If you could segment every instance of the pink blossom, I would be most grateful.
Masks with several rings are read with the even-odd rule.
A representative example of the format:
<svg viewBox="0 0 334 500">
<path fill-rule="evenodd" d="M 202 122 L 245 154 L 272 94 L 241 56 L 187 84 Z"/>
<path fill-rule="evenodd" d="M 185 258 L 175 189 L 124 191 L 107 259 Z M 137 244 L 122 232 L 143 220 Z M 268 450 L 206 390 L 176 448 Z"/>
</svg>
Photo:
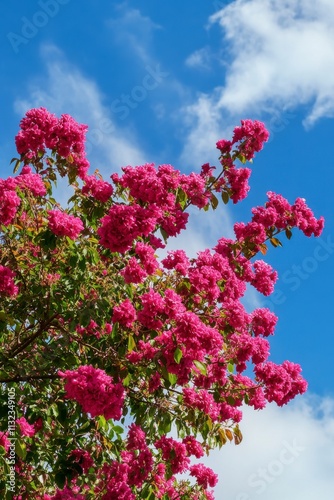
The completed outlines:
<svg viewBox="0 0 334 500">
<path fill-rule="evenodd" d="M 39 151 L 45 152 L 45 147 L 50 147 L 52 150 L 55 145 L 56 137 L 53 133 L 58 121 L 55 115 L 48 112 L 44 107 L 29 110 L 21 121 L 20 124 L 21 131 L 17 135 L 15 139 L 17 150 L 19 154 L 24 155 L 29 152 L 32 152 L 34 157 L 38 154 Z"/>
<path fill-rule="evenodd" d="M 254 370 L 257 380 L 264 383 L 264 392 L 266 399 L 270 402 L 275 401 L 279 407 L 287 403 L 298 394 L 303 394 L 307 389 L 307 382 L 302 378 L 300 365 L 285 360 L 280 366 L 272 362 L 267 362 L 256 366 Z"/>
<path fill-rule="evenodd" d="M 113 252 L 118 252 L 123 253 L 130 249 L 134 240 L 140 235 L 148 236 L 152 232 L 155 227 L 160 211 L 152 208 L 146 209 L 137 205 L 113 205 L 106 216 L 101 219 L 101 224 L 97 232 L 100 238 L 101 245 L 109 249 Z"/>
<path fill-rule="evenodd" d="M 251 317 L 251 326 L 253 331 L 255 335 L 262 335 L 266 337 L 273 334 L 278 319 L 276 315 L 267 308 L 258 308 L 252 312 Z"/>
<path fill-rule="evenodd" d="M 122 409 L 125 395 L 123 387 L 121 383 L 114 383 L 112 377 L 108 376 L 102 369 L 96 369 L 90 365 L 84 365 L 75 370 L 68 370 L 64 372 L 59 371 L 58 373 L 61 377 L 66 379 L 65 388 L 67 398 L 76 400 L 82 407 L 85 412 L 90 413 L 92 417 L 100 415 L 104 415 L 106 419 L 111 419 L 120 420 L 122 413 Z"/>
<path fill-rule="evenodd" d="M 58 210 L 48 210 L 49 220 L 49 227 L 54 234 L 58 236 L 66 236 L 74 240 L 78 237 L 79 233 L 83 231 L 84 227 L 82 222 L 80 218 L 70 215 L 65 212 Z"/>
<path fill-rule="evenodd" d="M 93 176 L 86 176 L 84 180 L 85 184 L 82 188 L 82 194 L 89 195 L 93 197 L 97 200 L 104 203 L 108 201 L 113 193 L 113 189 L 112 185 L 107 182 L 97 178 Z"/>
<path fill-rule="evenodd" d="M 7 452 L 9 450 L 11 443 L 7 436 L 7 432 L 4 432 L 0 431 L 0 446 L 2 446 L 5 450 Z"/>
<path fill-rule="evenodd" d="M 191 204 L 195 205 L 199 208 L 202 208 L 208 204 L 210 197 L 210 193 L 206 190 L 205 179 L 199 174 L 192 173 L 189 175 L 181 175 L 181 186 L 183 190 L 186 194 Z"/>
<path fill-rule="evenodd" d="M 222 154 L 230 153 L 232 148 L 232 142 L 224 139 L 220 139 L 216 144 L 217 149 L 219 149 L 220 150 Z"/>
<path fill-rule="evenodd" d="M 138 311 L 137 316 L 140 323 L 146 327 L 152 329 L 157 329 L 161 328 L 163 324 L 161 320 L 160 321 L 159 316 L 164 310 L 164 301 L 160 294 L 150 289 L 149 291 L 141 296 L 142 309 Z"/>
<path fill-rule="evenodd" d="M 113 322 L 117 322 L 123 325 L 129 329 L 133 324 L 136 319 L 136 311 L 131 302 L 130 299 L 125 299 L 119 306 L 115 306 L 113 310 L 113 314 L 112 319 Z"/>
<path fill-rule="evenodd" d="M 184 250 L 176 250 L 167 252 L 168 256 L 161 261 L 165 269 L 174 269 L 182 275 L 185 276 L 187 273 L 190 263 L 188 258 Z"/>
<path fill-rule="evenodd" d="M 21 434 L 22 436 L 26 436 L 31 437 L 35 435 L 36 431 L 34 427 L 34 425 L 29 424 L 25 418 L 26 417 L 22 417 L 18 419 L 16 419 L 16 423 L 19 425 Z"/>
<path fill-rule="evenodd" d="M 120 273 L 123 277 L 126 283 L 140 283 L 147 277 L 147 273 L 146 272 L 141 265 L 140 265 L 135 257 L 131 257 L 128 262 L 126 266 Z"/>
<path fill-rule="evenodd" d="M 189 435 L 190 436 L 185 437 L 182 442 L 186 446 L 187 452 L 189 456 L 193 455 L 197 458 L 202 458 L 200 457 L 204 456 L 204 451 L 202 446 L 193 436 Z"/>
<path fill-rule="evenodd" d="M 264 142 L 268 141 L 269 134 L 265 127 L 263 123 L 256 120 L 241 120 L 241 126 L 235 127 L 232 142 L 234 143 L 242 141 L 242 143 L 239 148 L 240 152 L 244 155 L 247 160 L 251 160 L 254 156 L 254 152 L 259 152 L 263 147 Z"/>
<path fill-rule="evenodd" d="M 157 259 L 155 256 L 154 249 L 149 245 L 142 242 L 137 242 L 135 249 L 136 254 L 139 258 L 142 265 L 145 271 L 148 275 L 152 275 L 158 270 L 159 266 Z"/>
<path fill-rule="evenodd" d="M 250 188 L 248 182 L 251 172 L 251 170 L 247 168 L 235 168 L 233 167 L 226 171 L 226 177 L 230 185 L 232 192 L 231 198 L 234 204 L 242 200 L 246 197 L 248 193 Z"/>
<path fill-rule="evenodd" d="M 7 267 L 0 265 L 0 295 L 6 295 L 4 296 L 14 297 L 18 294 L 19 288 L 15 284 L 14 280 L 15 276 L 15 274 L 12 270 Z"/>
<path fill-rule="evenodd" d="M 25 165 L 22 169 L 21 173 L 16 178 L 16 182 L 18 186 L 22 189 L 23 188 L 27 189 L 35 196 L 43 196 L 47 193 L 42 177 L 38 174 L 34 174 L 29 166 Z"/>
<path fill-rule="evenodd" d="M 61 490 L 57 489 L 56 494 L 50 498 L 52 499 L 50 500 L 85 500 L 85 498 L 83 495 L 76 493 L 66 486 Z"/>
<path fill-rule="evenodd" d="M 17 185 L 16 179 L 10 178 L 10 176 L 7 180 L 0 179 L 0 224 L 7 226 L 12 222 L 16 214 L 21 201 L 17 194 L 15 190 Z"/>
<path fill-rule="evenodd" d="M 274 271 L 272 267 L 268 264 L 261 260 L 257 260 L 254 264 L 254 273 L 255 271 L 254 277 L 251 281 L 251 284 L 261 293 L 266 296 L 270 295 L 274 289 L 274 284 L 276 283 L 278 276 L 276 271 Z"/>
<path fill-rule="evenodd" d="M 69 457 L 79 464 L 82 469 L 84 473 L 88 472 L 91 467 L 93 467 L 94 463 L 94 462 L 91 456 L 88 451 L 80 449 L 76 449 L 71 451 Z"/>
<path fill-rule="evenodd" d="M 197 391 L 189 387 L 189 388 L 185 387 L 183 390 L 183 403 L 187 406 L 198 410 L 204 413 L 210 417 L 213 421 L 217 421 L 219 416 L 219 405 L 215 401 L 212 395 L 207 391 L 203 389 Z"/>
<path fill-rule="evenodd" d="M 292 208 L 296 221 L 295 223 L 298 228 L 302 230 L 305 235 L 310 237 L 313 233 L 316 237 L 321 235 L 324 225 L 324 219 L 322 216 L 318 221 L 315 217 L 311 209 L 306 205 L 305 200 L 301 198 L 297 198 Z"/>
<path fill-rule="evenodd" d="M 87 125 L 79 124 L 69 114 L 63 114 L 58 121 L 53 130 L 53 136 L 58 140 L 53 143 L 49 143 L 50 146 L 54 146 L 50 149 L 57 149 L 58 154 L 66 158 L 72 153 L 83 154 L 85 146 L 85 137 L 88 127 Z"/>
<path fill-rule="evenodd" d="M 190 467 L 190 475 L 195 477 L 199 485 L 204 487 L 207 490 L 208 486 L 213 487 L 217 484 L 218 480 L 218 477 L 211 469 L 207 467 L 202 464 L 195 464 Z"/>
<path fill-rule="evenodd" d="M 172 474 L 181 473 L 187 470 L 190 462 L 185 444 L 184 444 L 169 437 L 163 436 L 158 440 L 154 444 L 156 448 L 161 449 L 162 453 L 162 457 L 171 467 Z"/>
</svg>

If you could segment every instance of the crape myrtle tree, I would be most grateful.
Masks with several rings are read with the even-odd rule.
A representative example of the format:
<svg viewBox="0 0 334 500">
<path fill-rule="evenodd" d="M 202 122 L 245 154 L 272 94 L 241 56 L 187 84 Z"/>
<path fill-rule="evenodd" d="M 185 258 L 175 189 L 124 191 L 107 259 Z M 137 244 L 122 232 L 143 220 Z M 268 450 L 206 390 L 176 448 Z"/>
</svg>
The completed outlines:
<svg viewBox="0 0 334 500">
<path fill-rule="evenodd" d="M 234 224 L 235 239 L 220 238 L 214 248 L 201 251 L 190 260 L 184 250 L 169 251 L 160 261 L 155 253 L 186 228 L 191 205 L 209 213 L 230 200 L 235 203 L 247 197 L 250 169 L 244 167 L 263 146 L 269 135 L 261 121 L 244 120 L 234 130 L 232 140 L 218 140 L 219 169 L 204 163 L 199 173 L 184 174 L 167 164 L 155 168 L 153 164 L 122 168 L 122 176 L 114 172 L 109 183 L 96 171 L 90 175 L 84 147 L 86 128 L 68 115 L 57 117 L 43 108 L 29 110 L 22 120 L 16 142 L 19 158 L 13 159 L 15 176 L 0 181 L 0 336 L 1 425 L 0 430 L 1 498 L 49 500 L 76 499 L 212 499 L 218 475 L 198 460 L 213 449 L 233 440 L 238 445 L 242 438 L 239 428 L 242 404 L 261 409 L 274 400 L 280 407 L 307 390 L 299 365 L 285 360 L 280 366 L 268 360 L 270 335 L 274 333 L 277 317 L 266 307 L 247 312 L 241 302 L 248 284 L 266 296 L 272 294 L 278 273 L 263 260 L 268 245 L 281 246 L 281 236 L 291 237 L 293 228 L 298 228 L 307 236 L 320 236 L 324 218 L 316 219 L 301 197 L 291 204 L 280 195 L 269 192 L 265 204 L 252 209 L 250 222 Z M 66 177 L 73 191 L 66 208 L 52 196 L 58 179 Z"/>
</svg>

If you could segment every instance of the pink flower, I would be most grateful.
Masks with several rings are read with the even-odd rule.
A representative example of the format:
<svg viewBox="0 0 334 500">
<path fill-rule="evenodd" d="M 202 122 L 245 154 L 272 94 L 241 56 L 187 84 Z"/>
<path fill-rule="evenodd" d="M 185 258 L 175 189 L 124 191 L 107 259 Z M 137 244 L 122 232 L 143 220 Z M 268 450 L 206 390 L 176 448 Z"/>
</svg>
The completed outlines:
<svg viewBox="0 0 334 500">
<path fill-rule="evenodd" d="M 53 130 L 53 136 L 57 138 L 57 143 L 52 145 L 52 149 L 56 148 L 59 155 L 67 158 L 71 153 L 82 154 L 84 153 L 85 141 L 85 137 L 88 127 L 87 125 L 79 124 L 68 114 L 62 114 Z"/>
<path fill-rule="evenodd" d="M 234 204 L 244 199 L 247 195 L 250 189 L 248 182 L 251 172 L 251 170 L 247 168 L 238 168 L 232 167 L 226 171 L 226 176 L 232 190 L 232 194 L 231 198 Z"/>
<path fill-rule="evenodd" d="M 7 436 L 7 432 L 4 432 L 0 431 L 0 446 L 2 446 L 5 450 L 7 452 L 9 450 L 11 443 L 9 440 Z"/>
<path fill-rule="evenodd" d="M 251 281 L 251 284 L 261 293 L 266 296 L 270 295 L 274 289 L 274 284 L 276 283 L 278 276 L 276 271 L 274 271 L 272 267 L 268 264 L 261 260 L 257 260 L 254 264 L 254 269 L 255 273 L 254 277 Z"/>
<path fill-rule="evenodd" d="M 233 139 L 232 142 L 234 143 L 242 141 L 239 150 L 244 155 L 247 160 L 251 160 L 254 156 L 254 152 L 259 152 L 263 147 L 264 142 L 268 141 L 269 134 L 265 127 L 263 123 L 256 120 L 241 120 L 241 126 L 234 129 Z"/>
<path fill-rule="evenodd" d="M 201 458 L 204 454 L 203 448 L 201 444 L 192 436 L 188 436 L 183 439 L 183 443 L 186 447 L 187 451 L 190 457 L 192 455 L 197 458 Z"/>
<path fill-rule="evenodd" d="M 301 377 L 301 366 L 285 360 L 282 365 L 277 365 L 272 362 L 267 362 L 256 366 L 254 370 L 257 380 L 264 383 L 264 392 L 266 399 L 270 402 L 275 401 L 279 407 L 287 403 L 298 394 L 303 394 L 307 389 L 307 382 Z"/>
<path fill-rule="evenodd" d="M 147 273 L 146 272 L 138 262 L 136 258 L 132 256 L 129 260 L 127 265 L 120 273 L 123 277 L 126 283 L 140 283 L 147 277 Z"/>
<path fill-rule="evenodd" d="M 32 155 L 36 157 L 39 151 L 45 152 L 45 147 L 50 147 L 52 150 L 56 143 L 51 141 L 52 137 L 54 142 L 57 138 L 52 135 L 58 121 L 55 115 L 48 112 L 44 107 L 29 110 L 21 121 L 20 124 L 21 131 L 17 135 L 15 139 L 18 153 L 24 155 L 30 151 L 34 154 Z"/>
<path fill-rule="evenodd" d="M 85 500 L 85 498 L 83 495 L 76 493 L 70 489 L 67 486 L 60 490 L 58 488 L 55 495 L 51 497 L 51 500 Z"/>
<path fill-rule="evenodd" d="M 207 467 L 202 464 L 195 464 L 190 467 L 190 475 L 194 476 L 196 479 L 198 484 L 206 489 L 209 487 L 207 486 L 213 487 L 217 484 L 218 480 L 218 477 L 211 469 Z"/>
<path fill-rule="evenodd" d="M 69 458 L 71 458 L 80 465 L 80 466 L 85 474 L 94 464 L 94 462 L 91 456 L 88 451 L 80 449 L 76 449 L 71 451 Z"/>
<path fill-rule="evenodd" d="M 189 260 L 184 250 L 176 250 L 167 252 L 168 256 L 161 261 L 165 269 L 174 269 L 182 275 L 186 276 L 190 264 Z"/>
<path fill-rule="evenodd" d="M 217 150 L 218 149 L 220 150 L 222 154 L 230 153 L 232 148 L 232 142 L 224 139 L 220 140 L 216 143 Z"/>
<path fill-rule="evenodd" d="M 26 189 L 30 191 L 34 196 L 44 196 L 47 192 L 47 191 L 42 178 L 39 174 L 34 174 L 29 166 L 25 165 L 22 169 L 21 173 L 16 178 L 16 182 L 18 186 L 22 189 Z"/>
<path fill-rule="evenodd" d="M 0 224 L 7 226 L 12 222 L 15 216 L 21 201 L 17 194 L 15 190 L 17 185 L 16 179 L 9 178 L 5 180 L 0 179 Z"/>
<path fill-rule="evenodd" d="M 84 228 L 83 224 L 80 218 L 75 217 L 59 210 L 48 210 L 49 220 L 49 227 L 54 234 L 58 236 L 67 236 L 73 240 L 75 240 Z"/>
<path fill-rule="evenodd" d="M 164 303 L 163 299 L 159 293 L 153 291 L 153 289 L 148 290 L 150 291 L 141 295 L 142 308 L 137 314 L 138 320 L 141 324 L 150 329 L 160 329 L 163 323 L 159 318 L 159 316 L 164 310 Z"/>
<path fill-rule="evenodd" d="M 184 472 L 188 467 L 190 462 L 185 444 L 168 437 L 163 436 L 154 443 L 155 447 L 162 450 L 162 457 L 166 462 L 170 464 L 172 473 L 175 474 Z"/>
<path fill-rule="evenodd" d="M 251 326 L 255 336 L 262 335 L 266 337 L 273 334 L 278 319 L 276 315 L 266 308 L 260 308 L 253 311 L 251 315 Z"/>
<path fill-rule="evenodd" d="M 160 212 L 153 209 L 147 209 L 143 208 L 138 205 L 113 205 L 110 209 L 107 215 L 101 218 L 101 224 L 97 232 L 100 238 L 101 245 L 113 252 L 119 252 L 123 253 L 130 249 L 134 240 L 140 235 L 148 236 L 154 229 Z"/>
<path fill-rule="evenodd" d="M 86 176 L 84 180 L 86 182 L 82 188 L 82 193 L 94 197 L 95 199 L 104 203 L 108 201 L 113 193 L 113 189 L 112 185 L 105 181 L 98 179 L 93 176 Z"/>
<path fill-rule="evenodd" d="M 130 299 L 125 299 L 119 306 L 115 306 L 113 310 L 112 322 L 117 322 L 129 328 L 133 325 L 133 323 L 136 319 L 136 311 L 131 302 Z"/>
<path fill-rule="evenodd" d="M 0 265 L 0 295 L 5 295 L 11 297 L 15 297 L 18 293 L 19 289 L 18 286 L 16 286 L 14 282 L 15 274 L 12 270 L 4 266 Z"/>
<path fill-rule="evenodd" d="M 35 435 L 36 431 L 34 427 L 34 425 L 29 424 L 25 418 L 26 417 L 22 417 L 18 419 L 17 418 L 16 423 L 19 425 L 21 433 L 22 436 L 26 436 L 31 437 Z"/>
<path fill-rule="evenodd" d="M 85 412 L 90 413 L 92 417 L 100 415 L 104 415 L 106 419 L 111 419 L 120 420 L 122 413 L 122 409 L 125 395 L 123 387 L 121 383 L 114 383 L 112 377 L 108 376 L 102 369 L 96 369 L 90 365 L 84 365 L 75 370 L 68 370 L 64 372 L 59 371 L 58 373 L 61 377 L 66 379 L 65 388 L 67 398 L 76 400 L 82 407 Z"/>
<path fill-rule="evenodd" d="M 205 179 L 199 174 L 192 173 L 189 175 L 181 175 L 181 186 L 183 190 L 186 194 L 188 198 L 191 203 L 199 208 L 202 208 L 208 204 L 210 197 L 210 193 L 206 190 Z"/>
<path fill-rule="evenodd" d="M 154 249 L 149 245 L 142 242 L 138 242 L 135 247 L 136 254 L 139 258 L 142 265 L 145 271 L 149 275 L 153 275 L 159 267 L 158 261 L 155 256 Z"/>
</svg>

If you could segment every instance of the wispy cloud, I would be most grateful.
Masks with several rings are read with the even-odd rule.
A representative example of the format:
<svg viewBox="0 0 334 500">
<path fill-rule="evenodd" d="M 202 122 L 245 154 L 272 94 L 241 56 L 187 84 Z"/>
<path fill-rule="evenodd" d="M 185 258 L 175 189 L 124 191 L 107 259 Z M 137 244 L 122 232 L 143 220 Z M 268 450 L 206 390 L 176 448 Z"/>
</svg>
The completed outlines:
<svg viewBox="0 0 334 500">
<path fill-rule="evenodd" d="M 216 498 L 225 498 L 231 500 L 280 500 L 284 498 L 294 498 L 306 500 L 313 500 L 317 498 L 324 500 L 331 500 L 334 489 L 334 479 L 333 475 L 334 461 L 334 399 L 306 396 L 288 406 L 279 408 L 272 404 L 262 411 L 256 411 L 245 407 L 243 420 L 240 425 L 245 438 L 240 445 L 227 444 L 219 451 L 214 452 L 206 462 L 219 474 L 220 481 L 215 490 Z"/>
<path fill-rule="evenodd" d="M 327 0 L 311 1 L 287 0 L 283 2 L 278 0 L 236 0 L 215 14 L 210 19 L 210 24 L 219 23 L 223 30 L 223 40 L 230 50 L 231 60 L 227 72 L 225 85 L 221 91 L 218 106 L 231 112 L 253 112 L 259 109 L 264 110 L 274 102 L 278 107 L 292 108 L 305 103 L 309 110 L 304 122 L 305 126 L 311 126 L 321 117 L 334 115 L 334 54 L 333 50 L 334 40 L 334 3 Z"/>
<path fill-rule="evenodd" d="M 204 47 L 202 48 L 197 50 L 188 56 L 188 57 L 185 62 L 186 66 L 193 68 L 203 69 L 208 70 L 206 69 L 210 69 L 211 63 L 211 58 L 210 51 L 209 47 Z"/>
<path fill-rule="evenodd" d="M 137 61 L 141 64 L 152 64 L 152 45 L 153 33 L 158 29 L 162 28 L 149 18 L 141 13 L 139 9 L 135 9 L 128 6 L 127 2 L 123 2 L 115 7 L 115 15 L 106 21 L 107 26 L 110 30 L 112 36 L 116 43 L 122 47 L 122 50 L 126 50 L 136 57 L 133 62 Z"/>
<path fill-rule="evenodd" d="M 43 45 L 41 51 L 41 58 L 44 70 L 31 81 L 27 85 L 15 102 L 15 109 L 21 117 L 29 108 L 43 106 L 58 115 L 62 113 L 71 114 L 76 120 L 89 125 L 88 138 L 88 151 L 93 169 L 98 168 L 106 175 L 128 164 L 141 164 L 147 161 L 146 155 L 140 147 L 134 134 L 130 129 L 117 127 L 114 121 L 112 112 L 105 103 L 105 98 L 94 80 L 83 75 L 79 68 L 69 62 L 58 48 L 53 45 Z"/>
</svg>

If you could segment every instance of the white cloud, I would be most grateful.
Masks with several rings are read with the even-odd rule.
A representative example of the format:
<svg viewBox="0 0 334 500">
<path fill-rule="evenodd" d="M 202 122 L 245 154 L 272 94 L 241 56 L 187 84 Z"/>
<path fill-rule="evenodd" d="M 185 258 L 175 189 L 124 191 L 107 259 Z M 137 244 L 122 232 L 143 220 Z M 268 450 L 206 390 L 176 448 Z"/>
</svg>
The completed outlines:
<svg viewBox="0 0 334 500">
<path fill-rule="evenodd" d="M 140 10 L 129 7 L 126 2 L 125 2 L 115 7 L 116 12 L 116 16 L 107 20 L 107 25 L 111 30 L 111 34 L 114 39 L 123 49 L 131 52 L 131 57 L 135 56 L 140 63 L 151 64 L 152 36 L 154 31 L 162 27 L 155 23 L 149 17 L 142 14 Z"/>
<path fill-rule="evenodd" d="M 194 52 L 186 59 L 185 64 L 189 67 L 194 68 L 209 69 L 210 67 L 210 52 L 208 47 L 204 47 L 204 48 L 199 49 Z"/>
<path fill-rule="evenodd" d="M 24 96 L 15 100 L 15 110 L 22 116 L 29 108 L 43 106 L 50 111 L 58 115 L 65 113 L 71 114 L 76 120 L 89 126 L 88 135 L 87 151 L 91 164 L 92 169 L 99 168 L 104 175 L 108 176 L 122 166 L 130 164 L 136 165 L 147 162 L 145 154 L 138 145 L 133 133 L 125 127 L 121 129 L 115 125 L 111 111 L 104 103 L 104 98 L 95 81 L 83 75 L 77 67 L 69 63 L 61 52 L 54 45 L 44 45 L 41 50 L 42 60 L 46 68 L 46 74 L 35 78 L 33 82 L 29 82 Z"/>
<path fill-rule="evenodd" d="M 311 108 L 305 120 L 305 125 L 310 126 L 321 117 L 334 115 L 334 53 L 332 49 L 334 42 L 334 3 L 327 0 L 315 1 L 311 0 L 236 0 L 209 18 L 211 24 L 218 22 L 223 29 L 225 42 L 229 47 L 232 60 L 227 70 L 226 83 L 217 102 L 218 107 L 234 113 L 255 112 L 275 103 L 277 107 L 290 108 L 307 103 Z"/>
<path fill-rule="evenodd" d="M 312 500 L 318 498 L 322 500 L 332 500 L 334 488 L 334 399 L 305 396 L 285 407 L 279 408 L 272 404 L 262 411 L 256 411 L 245 407 L 244 416 L 240 426 L 245 438 L 240 445 L 227 444 L 219 451 L 214 451 L 205 463 L 219 473 L 219 482 L 215 490 L 215 497 L 230 500 L 269 500 L 295 499 Z"/>
</svg>

